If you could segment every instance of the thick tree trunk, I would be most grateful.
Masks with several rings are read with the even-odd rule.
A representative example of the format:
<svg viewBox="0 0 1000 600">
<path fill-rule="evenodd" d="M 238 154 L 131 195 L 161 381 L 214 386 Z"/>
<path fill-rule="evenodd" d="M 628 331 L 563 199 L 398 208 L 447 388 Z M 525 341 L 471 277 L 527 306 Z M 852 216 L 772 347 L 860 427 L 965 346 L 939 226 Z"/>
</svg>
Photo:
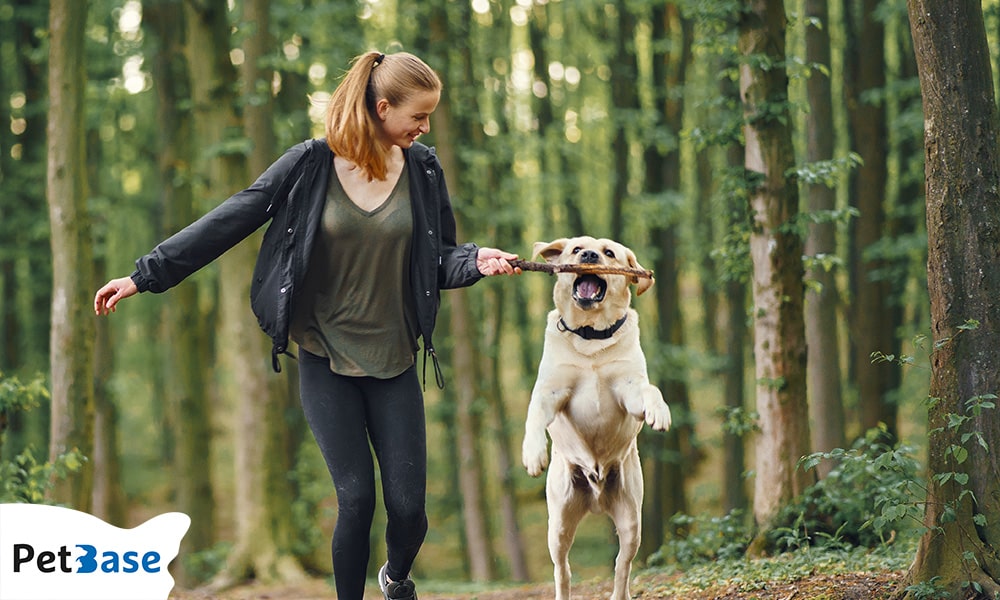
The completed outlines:
<svg viewBox="0 0 1000 600">
<path fill-rule="evenodd" d="M 750 204 L 753 221 L 750 244 L 753 267 L 753 283 L 757 404 L 761 429 L 757 442 L 754 514 L 760 531 L 751 548 L 751 554 L 761 553 L 766 535 L 780 507 L 808 487 L 809 475 L 796 464 L 809 450 L 809 432 L 805 374 L 806 358 L 803 304 L 803 242 L 791 226 L 798 215 L 798 191 L 795 181 L 786 177 L 794 162 L 787 91 L 787 76 L 784 69 L 786 20 L 782 0 L 751 0 L 741 17 L 739 43 L 740 53 L 746 58 L 740 69 L 741 94 L 745 112 L 746 168 L 751 181 Z M 771 68 L 754 67 L 765 57 Z"/>
<path fill-rule="evenodd" d="M 808 383 L 813 451 L 826 452 L 846 445 L 845 418 L 842 394 L 837 310 L 839 298 L 834 270 L 822 267 L 822 261 L 817 260 L 817 266 L 807 271 L 806 278 L 816 285 L 806 293 L 805 318 L 808 353 Z M 806 117 L 807 141 L 807 163 L 833 159 L 835 137 L 830 76 L 814 69 L 807 82 L 807 93 L 810 107 Z M 819 64 L 831 69 L 831 57 L 828 0 L 806 0 L 805 10 L 807 21 L 815 19 L 819 25 L 806 26 L 806 59 L 808 64 Z M 833 222 L 811 223 L 804 254 L 811 257 L 836 256 L 836 228 Z M 832 186 L 821 183 L 806 185 L 810 212 L 830 211 L 836 208 L 836 193 Z M 829 472 L 833 464 L 825 462 L 818 467 L 821 476 Z"/>
<path fill-rule="evenodd" d="M 87 188 L 84 114 L 85 100 L 84 32 L 89 3 L 81 0 L 54 0 L 50 3 L 49 40 L 49 95 L 47 185 L 53 266 L 53 296 L 51 309 L 50 353 L 51 387 L 50 461 L 74 448 L 89 457 L 92 453 L 95 411 L 93 381 L 94 317 L 92 311 L 92 291 L 93 273 L 90 220 L 87 209 Z M 80 473 L 56 482 L 48 495 L 51 500 L 85 512 L 90 510 L 94 462 L 85 462 Z"/>
<path fill-rule="evenodd" d="M 915 560 L 902 586 L 932 581 L 950 597 L 967 597 L 974 590 L 977 598 L 992 598 L 1000 593 L 1000 495 L 996 489 L 1000 476 L 1000 411 L 996 405 L 1000 382 L 1000 272 L 1000 119 L 995 100 L 982 8 L 978 0 L 908 0 L 908 7 L 924 106 L 928 247 L 928 288 L 931 304 L 932 333 L 935 340 L 930 391 L 928 464 L 931 477 L 923 525 L 929 530 L 921 539 Z M 970 319 L 979 322 L 973 329 L 963 327 Z M 973 409 L 984 402 L 991 403 L 985 409 Z"/>
</svg>

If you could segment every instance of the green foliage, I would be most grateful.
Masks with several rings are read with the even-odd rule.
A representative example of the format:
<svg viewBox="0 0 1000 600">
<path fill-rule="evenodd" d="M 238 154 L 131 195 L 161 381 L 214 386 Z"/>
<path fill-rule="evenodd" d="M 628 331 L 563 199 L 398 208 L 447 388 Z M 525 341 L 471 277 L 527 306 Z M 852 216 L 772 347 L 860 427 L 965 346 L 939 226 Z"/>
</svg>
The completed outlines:
<svg viewBox="0 0 1000 600">
<path fill-rule="evenodd" d="M 753 431 L 759 431 L 759 421 L 760 415 L 755 411 L 750 411 L 742 407 L 736 407 L 730 408 L 722 407 L 717 410 L 717 414 L 723 418 L 722 429 L 726 433 L 738 436 L 742 436 Z"/>
<path fill-rule="evenodd" d="M 199 581 L 208 581 L 225 568 L 227 559 L 232 549 L 232 542 L 220 542 L 207 549 L 186 554 L 182 558 L 185 567 L 185 571 L 192 580 Z"/>
<path fill-rule="evenodd" d="M 833 461 L 833 467 L 828 475 L 809 488 L 779 513 L 778 523 L 769 539 L 770 545 L 780 550 L 809 546 L 849 547 L 856 546 L 871 548 L 894 541 L 897 533 L 905 526 L 907 517 L 919 523 L 925 490 L 918 477 L 920 466 L 914 457 L 915 449 L 902 444 L 891 447 L 885 443 L 886 430 L 875 427 L 854 443 L 850 450 L 836 449 L 830 452 L 810 454 L 800 461 L 800 468 L 811 469 L 826 461 Z"/>
<path fill-rule="evenodd" d="M 662 590 L 664 596 L 680 598 L 706 589 L 724 587 L 728 593 L 741 595 L 748 592 L 758 592 L 770 585 L 800 580 L 819 573 L 830 575 L 864 572 L 897 572 L 906 568 L 912 560 L 913 546 L 909 544 L 897 544 L 873 549 L 859 548 L 842 549 L 832 548 L 806 548 L 769 558 L 749 561 L 742 556 L 706 560 L 689 566 L 675 578 L 670 578 L 669 589 Z M 659 597 L 658 590 L 649 590 L 650 597 Z M 665 568 L 658 565 L 653 569 L 658 570 Z M 748 597 L 767 597 L 752 595 Z"/>
<path fill-rule="evenodd" d="M 736 560 L 743 556 L 753 536 L 746 513 L 741 510 L 735 510 L 721 517 L 714 517 L 702 515 L 696 516 L 677 514 L 671 520 L 671 526 L 678 531 L 683 531 L 684 535 L 669 539 L 661 549 L 647 559 L 647 566 L 675 565 L 679 568 L 683 569 L 720 560 Z"/>
<path fill-rule="evenodd" d="M 863 165 L 863 158 L 858 154 L 853 152 L 844 157 L 801 164 L 790 169 L 787 175 L 797 177 L 802 183 L 823 185 L 830 188 L 835 188 L 841 178 L 852 170 Z M 855 208 L 852 216 L 858 215 Z"/>
<path fill-rule="evenodd" d="M 46 461 L 41 463 L 35 456 L 35 449 L 30 446 L 10 459 L 0 458 L 0 503 L 44 503 L 46 493 L 52 486 L 55 479 L 63 479 L 81 468 L 86 459 L 76 448 L 57 457 L 54 462 Z M 6 377 L 0 372 L 0 447 L 3 447 L 3 438 L 11 415 L 16 412 L 26 412 L 38 406 L 40 401 L 50 396 L 42 378 L 38 376 L 27 384 L 23 384 L 15 377 Z"/>
<path fill-rule="evenodd" d="M 907 587 L 905 591 L 915 600 L 924 600 L 947 599 L 951 596 L 948 590 L 938 585 L 939 577 L 934 577 L 929 581 L 916 583 Z"/>
</svg>

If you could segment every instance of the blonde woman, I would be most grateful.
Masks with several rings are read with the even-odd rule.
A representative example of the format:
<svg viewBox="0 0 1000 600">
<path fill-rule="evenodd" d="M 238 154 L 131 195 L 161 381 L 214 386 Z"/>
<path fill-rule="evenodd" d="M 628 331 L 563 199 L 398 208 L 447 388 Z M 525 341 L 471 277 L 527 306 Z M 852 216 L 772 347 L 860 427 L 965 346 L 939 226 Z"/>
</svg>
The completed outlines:
<svg viewBox="0 0 1000 600">
<path fill-rule="evenodd" d="M 378 461 L 387 513 L 386 538 L 388 556 L 377 577 L 386 600 L 417 599 L 409 571 L 425 537 L 426 437 L 421 378 L 415 369 L 419 338 L 423 338 L 424 380 L 429 359 L 439 386 L 443 384 L 432 337 L 439 305 L 439 290 L 469 286 L 485 276 L 518 273 L 509 263 L 516 255 L 470 243 L 457 245 L 455 223 L 442 169 L 433 150 L 415 140 L 430 130 L 430 118 L 440 100 L 441 81 L 430 67 L 413 54 L 369 52 L 356 58 L 331 99 L 326 116 L 326 139 L 308 140 L 289 149 L 251 185 L 138 259 L 133 274 L 108 282 L 95 295 L 95 313 L 113 313 L 119 301 L 142 291 L 164 292 L 270 221 L 253 274 L 250 302 L 263 330 L 273 339 L 272 364 L 280 372 L 279 355 L 288 352 L 289 338 L 298 345 L 301 401 L 306 418 L 332 475 L 339 507 L 331 548 L 338 599 L 362 600 L 369 553 L 369 537 L 376 503 L 375 470 L 369 442 Z"/>
</svg>

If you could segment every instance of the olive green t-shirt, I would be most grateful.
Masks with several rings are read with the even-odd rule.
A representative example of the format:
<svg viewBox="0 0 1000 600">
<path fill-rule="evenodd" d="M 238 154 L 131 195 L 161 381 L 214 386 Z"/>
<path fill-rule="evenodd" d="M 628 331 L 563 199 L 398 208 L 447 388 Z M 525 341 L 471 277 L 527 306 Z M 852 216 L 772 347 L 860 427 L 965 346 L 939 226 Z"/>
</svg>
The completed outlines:
<svg viewBox="0 0 1000 600">
<path fill-rule="evenodd" d="M 371 211 L 364 211 L 347 196 L 332 168 L 322 222 L 312 252 L 303 288 L 295 297 L 290 334 L 300 347 L 315 355 L 327 357 L 334 372 L 344 375 L 389 378 L 400 374 L 414 363 L 416 350 L 415 312 L 410 301 L 409 262 L 413 226 L 407 169 L 404 167 L 397 184 L 384 203 Z"/>
</svg>

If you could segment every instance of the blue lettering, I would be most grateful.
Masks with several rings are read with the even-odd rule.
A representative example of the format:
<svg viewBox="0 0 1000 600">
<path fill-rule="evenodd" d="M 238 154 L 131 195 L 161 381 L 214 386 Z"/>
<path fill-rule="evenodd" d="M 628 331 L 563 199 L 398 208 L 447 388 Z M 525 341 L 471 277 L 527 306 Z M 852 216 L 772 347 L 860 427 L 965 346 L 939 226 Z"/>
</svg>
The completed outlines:
<svg viewBox="0 0 1000 600">
<path fill-rule="evenodd" d="M 143 569 L 148 573 L 158 573 L 160 570 L 158 563 L 160 559 L 159 553 L 153 551 L 149 551 L 143 556 L 142 563 Z"/>
<path fill-rule="evenodd" d="M 105 559 L 101 566 L 101 570 L 106 573 L 115 573 L 119 572 L 119 564 L 118 555 L 113 552 L 104 552 L 103 556 Z"/>
<path fill-rule="evenodd" d="M 137 552 L 133 551 L 127 551 L 124 555 L 124 563 L 125 565 L 123 571 L 126 573 L 135 573 L 138 569 L 138 563 L 136 562 Z"/>
<path fill-rule="evenodd" d="M 91 573 L 95 572 L 97 568 L 96 555 L 96 548 L 93 546 L 85 544 L 77 544 L 77 547 L 84 551 L 85 555 L 77 557 L 78 566 L 77 573 Z"/>
</svg>

